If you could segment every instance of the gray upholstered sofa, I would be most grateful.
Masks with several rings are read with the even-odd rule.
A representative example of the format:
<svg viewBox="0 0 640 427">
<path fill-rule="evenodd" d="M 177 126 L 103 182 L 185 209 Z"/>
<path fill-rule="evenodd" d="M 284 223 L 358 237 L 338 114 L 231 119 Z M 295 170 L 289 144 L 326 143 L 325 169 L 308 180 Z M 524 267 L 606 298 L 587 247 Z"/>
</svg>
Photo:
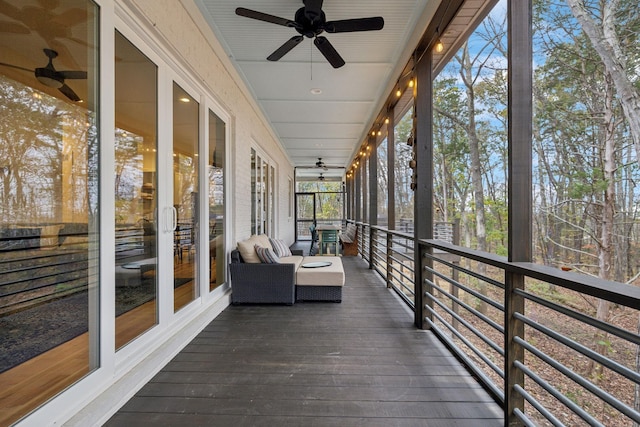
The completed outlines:
<svg viewBox="0 0 640 427">
<path fill-rule="evenodd" d="M 280 257 L 280 263 L 274 264 L 259 263 L 252 258 L 245 260 L 242 255 L 243 251 L 247 257 L 247 250 L 251 249 L 254 243 L 264 246 L 268 243 L 268 237 L 266 243 L 259 239 L 264 236 L 253 236 L 245 242 L 238 242 L 238 249 L 232 250 L 230 269 L 232 293 L 231 300 L 232 304 L 270 303 L 291 305 L 295 303 L 295 289 L 296 271 L 304 259 L 302 251 L 292 251 L 292 257 Z"/>
</svg>

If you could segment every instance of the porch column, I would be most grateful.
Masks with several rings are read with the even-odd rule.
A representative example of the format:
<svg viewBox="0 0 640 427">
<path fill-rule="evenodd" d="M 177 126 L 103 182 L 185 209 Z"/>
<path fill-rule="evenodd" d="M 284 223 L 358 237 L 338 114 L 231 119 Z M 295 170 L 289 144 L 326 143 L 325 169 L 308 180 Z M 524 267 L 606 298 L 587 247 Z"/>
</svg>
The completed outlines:
<svg viewBox="0 0 640 427">
<path fill-rule="evenodd" d="M 345 176 L 345 186 L 344 190 L 345 192 L 344 197 L 345 215 L 345 219 L 352 219 L 352 198 L 353 194 L 352 187 L 352 183 L 353 181 L 351 177 Z"/>
<path fill-rule="evenodd" d="M 354 218 L 356 222 L 362 221 L 361 210 L 361 174 L 362 168 L 358 166 L 355 170 L 353 176 L 355 189 L 354 208 L 355 206 L 354 213 Z"/>
<path fill-rule="evenodd" d="M 387 228 L 390 230 L 395 230 L 395 180 L 395 115 L 394 108 L 392 105 L 387 112 L 388 117 L 387 132 L 387 189 L 388 193 L 387 214 L 388 219 L 387 224 Z"/>
<path fill-rule="evenodd" d="M 362 221 L 365 223 L 370 223 L 368 197 L 369 192 L 368 187 L 367 172 L 368 162 L 365 157 L 361 154 L 361 160 L 360 164 L 362 176 L 361 178 L 362 202 Z"/>
<path fill-rule="evenodd" d="M 532 262 L 532 120 L 533 114 L 532 103 L 533 89 L 532 66 L 532 0 L 508 1 L 508 187 L 508 258 L 510 262 Z M 524 339 L 524 323 L 513 318 L 515 313 L 524 313 L 525 299 L 514 292 L 519 289 L 524 289 L 525 276 L 507 272 L 505 280 L 505 424 L 509 426 L 519 426 L 523 424 L 514 414 L 515 409 L 524 411 L 524 398 L 515 390 L 515 386 L 524 387 L 524 373 L 514 366 L 515 362 L 524 362 L 524 349 L 513 341 L 516 336 Z"/>
<path fill-rule="evenodd" d="M 415 325 L 422 330 L 425 326 L 425 317 L 433 318 L 430 312 L 425 309 L 425 304 L 433 306 L 432 300 L 424 297 L 426 292 L 432 293 L 431 287 L 425 280 L 433 281 L 432 274 L 425 271 L 424 267 L 433 265 L 432 259 L 424 257 L 424 251 L 428 250 L 431 255 L 433 249 L 426 249 L 417 243 L 419 239 L 433 239 L 433 213 L 432 209 L 433 193 L 432 187 L 433 175 L 433 147 L 432 124 L 433 119 L 432 102 L 433 95 L 432 78 L 432 54 L 429 48 L 416 64 L 416 76 L 417 82 L 414 87 L 415 117 L 414 127 L 415 131 L 414 139 L 417 167 L 416 188 L 414 192 L 414 232 L 415 244 L 414 248 L 415 282 Z"/>
<path fill-rule="evenodd" d="M 378 201 L 377 156 L 376 137 L 369 136 L 367 148 L 369 177 L 368 182 L 369 192 L 369 222 L 371 226 L 374 226 L 378 224 L 378 214 L 377 209 Z M 369 268 L 374 269 L 375 237 L 375 232 L 373 227 L 370 227 L 369 238 Z"/>
</svg>

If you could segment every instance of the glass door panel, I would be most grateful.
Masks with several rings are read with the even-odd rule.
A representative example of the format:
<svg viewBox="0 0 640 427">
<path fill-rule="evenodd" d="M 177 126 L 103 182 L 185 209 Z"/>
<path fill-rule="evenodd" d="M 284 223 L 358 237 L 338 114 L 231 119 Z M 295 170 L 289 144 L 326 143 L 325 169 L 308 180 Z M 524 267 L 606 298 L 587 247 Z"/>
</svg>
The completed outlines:
<svg viewBox="0 0 640 427">
<path fill-rule="evenodd" d="M 198 217 L 198 174 L 199 103 L 178 85 L 174 82 L 173 89 L 173 199 L 175 219 L 177 225 L 174 231 L 174 311 L 177 311 L 198 297 L 197 274 L 197 264 L 199 252 L 197 239 L 199 226 Z"/>
<path fill-rule="evenodd" d="M 157 248 L 156 244 L 157 220 L 157 67 L 120 33 L 116 32 L 115 41 L 116 67 L 115 74 L 116 90 L 115 121 L 115 236 L 116 242 L 115 273 L 116 349 L 120 348 L 153 326 L 157 323 Z M 136 90 L 130 90 L 134 81 Z"/>
<path fill-rule="evenodd" d="M 225 240 L 224 218 L 225 210 L 225 134 L 225 123 L 213 112 L 209 111 L 209 144 L 208 169 L 209 197 L 209 285 L 210 291 L 224 283 L 226 269 L 224 240 Z"/>
<path fill-rule="evenodd" d="M 101 170 L 99 77 L 98 73 L 100 8 L 94 2 L 85 0 L 67 0 L 63 2 L 27 2 L 23 0 L 3 0 L 0 7 L 0 126 L 0 279 L 2 283 L 0 297 L 0 390 L 0 426 L 10 426 L 100 366 L 100 304 L 111 305 L 113 301 L 100 301 L 100 216 L 101 204 L 100 182 Z M 65 85 L 39 83 L 32 71 L 48 63 L 59 70 L 72 70 L 84 77 L 65 81 Z M 55 23 L 65 33 L 51 34 Z"/>
</svg>

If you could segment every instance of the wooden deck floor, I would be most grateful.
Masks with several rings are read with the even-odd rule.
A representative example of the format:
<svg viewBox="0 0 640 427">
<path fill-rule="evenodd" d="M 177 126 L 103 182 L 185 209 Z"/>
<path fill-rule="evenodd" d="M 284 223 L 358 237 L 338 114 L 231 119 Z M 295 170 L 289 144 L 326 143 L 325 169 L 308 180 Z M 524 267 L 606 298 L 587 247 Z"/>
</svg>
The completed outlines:
<svg viewBox="0 0 640 427">
<path fill-rule="evenodd" d="M 230 306 L 204 330 L 157 375 L 108 421 L 107 426 L 323 426 L 503 426 L 502 410 L 431 333 L 415 329 L 410 314 L 360 258 L 344 257 L 346 280 L 342 303 L 299 303 L 292 306 Z"/>
</svg>

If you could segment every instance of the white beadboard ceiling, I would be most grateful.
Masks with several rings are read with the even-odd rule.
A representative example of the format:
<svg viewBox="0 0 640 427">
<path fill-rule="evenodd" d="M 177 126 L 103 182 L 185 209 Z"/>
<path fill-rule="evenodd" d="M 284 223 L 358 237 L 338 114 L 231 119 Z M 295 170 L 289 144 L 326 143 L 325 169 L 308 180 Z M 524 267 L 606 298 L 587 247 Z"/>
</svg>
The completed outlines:
<svg viewBox="0 0 640 427">
<path fill-rule="evenodd" d="M 325 0 L 322 7 L 328 21 L 379 16 L 384 17 L 384 28 L 379 31 L 324 34 L 347 63 L 339 69 L 332 68 L 313 44 L 313 40 L 307 38 L 277 62 L 266 61 L 266 57 L 297 33 L 295 29 L 238 16 L 234 9 L 241 7 L 293 20 L 296 10 L 303 6 L 302 0 L 194 0 L 257 101 L 299 172 L 314 176 L 322 172 L 327 176 L 342 176 L 345 169 L 304 169 L 314 166 L 320 157 L 327 166 L 347 167 L 355 148 L 361 145 L 375 117 L 379 112 L 388 93 L 408 59 L 417 39 L 421 36 L 440 0 Z M 318 95 L 311 94 L 311 89 L 319 89 L 323 92 Z"/>
</svg>

